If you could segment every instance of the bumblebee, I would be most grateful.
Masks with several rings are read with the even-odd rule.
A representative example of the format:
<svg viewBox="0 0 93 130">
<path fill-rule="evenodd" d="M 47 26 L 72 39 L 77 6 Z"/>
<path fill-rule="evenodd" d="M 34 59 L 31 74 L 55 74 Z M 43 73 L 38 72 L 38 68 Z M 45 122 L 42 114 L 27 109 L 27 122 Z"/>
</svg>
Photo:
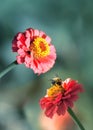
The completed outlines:
<svg viewBox="0 0 93 130">
<path fill-rule="evenodd" d="M 61 86 L 62 82 L 62 79 L 58 78 L 60 77 L 56 77 L 52 79 L 51 84 L 52 85 L 57 85 Z"/>
</svg>

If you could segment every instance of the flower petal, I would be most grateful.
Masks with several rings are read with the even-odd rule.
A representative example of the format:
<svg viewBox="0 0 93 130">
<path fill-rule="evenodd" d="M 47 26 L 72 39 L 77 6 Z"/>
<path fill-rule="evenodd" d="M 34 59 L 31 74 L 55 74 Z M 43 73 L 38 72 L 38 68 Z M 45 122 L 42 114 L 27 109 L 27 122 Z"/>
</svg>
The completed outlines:
<svg viewBox="0 0 93 130">
<path fill-rule="evenodd" d="M 17 52 L 18 54 L 17 60 L 18 64 L 23 63 L 24 63 L 27 68 L 29 68 L 33 69 L 34 73 L 38 73 L 39 74 L 44 73 L 50 70 L 53 66 L 55 62 L 56 56 L 56 51 L 54 46 L 50 43 L 51 39 L 50 37 L 46 35 L 43 31 L 40 31 L 36 29 L 35 29 L 30 28 L 26 29 L 26 31 L 21 33 L 20 31 L 14 38 L 12 42 L 12 48 L 13 52 Z M 40 39 L 41 38 L 44 43 L 44 40 L 47 47 L 48 45 L 47 49 L 48 47 L 48 54 L 46 50 L 46 52 L 47 53 L 43 53 L 42 58 L 40 57 L 37 58 L 37 56 L 35 53 L 35 49 L 34 47 L 36 46 L 33 46 L 33 42 L 36 42 L 37 45 L 36 38 Z M 41 53 L 43 51 L 38 52 L 36 49 L 37 54 L 40 55 L 37 53 Z M 46 47 L 44 48 L 46 49 Z"/>
</svg>

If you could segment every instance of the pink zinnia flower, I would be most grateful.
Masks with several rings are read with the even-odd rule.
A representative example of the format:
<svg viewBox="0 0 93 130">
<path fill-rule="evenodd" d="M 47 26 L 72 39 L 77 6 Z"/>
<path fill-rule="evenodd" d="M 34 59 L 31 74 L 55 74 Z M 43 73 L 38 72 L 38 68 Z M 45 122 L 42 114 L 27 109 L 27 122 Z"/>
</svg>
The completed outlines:
<svg viewBox="0 0 93 130">
<path fill-rule="evenodd" d="M 59 81 L 56 83 L 56 82 L 52 84 L 52 87 L 47 90 L 47 93 L 45 97 L 41 98 L 40 102 L 41 108 L 45 110 L 45 115 L 48 117 L 52 118 L 55 113 L 57 113 L 59 115 L 64 115 L 66 112 L 68 108 L 69 107 L 73 107 L 73 102 L 77 100 L 78 98 L 78 93 L 83 91 L 82 86 L 81 84 L 80 84 L 76 81 L 69 78 L 67 79 L 66 80 L 61 82 L 61 85 Z"/>
<path fill-rule="evenodd" d="M 14 38 L 12 42 L 12 48 L 13 52 L 17 52 L 18 54 L 17 59 L 17 63 L 20 64 L 25 64 L 26 67 L 33 69 L 34 72 L 39 74 L 47 72 L 51 68 L 52 68 L 55 62 L 56 56 L 56 52 L 55 48 L 51 43 L 51 38 L 48 36 L 43 32 L 36 29 L 28 28 L 30 29 L 28 29 L 24 32 L 19 32 Z"/>
</svg>

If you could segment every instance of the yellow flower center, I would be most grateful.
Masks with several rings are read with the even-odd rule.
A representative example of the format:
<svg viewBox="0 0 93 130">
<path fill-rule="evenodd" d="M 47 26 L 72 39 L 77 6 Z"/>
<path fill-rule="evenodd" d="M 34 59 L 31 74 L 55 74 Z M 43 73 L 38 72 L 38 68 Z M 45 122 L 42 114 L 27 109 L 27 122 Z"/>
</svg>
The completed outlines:
<svg viewBox="0 0 93 130">
<path fill-rule="evenodd" d="M 35 59 L 36 58 L 42 58 L 47 56 L 47 54 L 48 56 L 50 52 L 50 48 L 47 42 L 44 38 L 38 37 L 35 39 L 34 40 L 31 44 L 30 49 L 32 51 L 33 51 Z"/>
<path fill-rule="evenodd" d="M 64 93 L 65 89 L 61 86 L 56 84 L 57 85 L 54 85 L 47 90 L 47 93 L 48 97 L 54 97 L 59 93 Z"/>
</svg>

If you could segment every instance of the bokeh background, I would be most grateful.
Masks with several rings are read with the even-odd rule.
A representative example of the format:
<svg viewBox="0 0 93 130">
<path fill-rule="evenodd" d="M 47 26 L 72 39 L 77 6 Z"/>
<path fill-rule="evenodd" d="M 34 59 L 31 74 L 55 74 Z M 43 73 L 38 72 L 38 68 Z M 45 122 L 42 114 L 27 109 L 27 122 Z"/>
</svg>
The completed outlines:
<svg viewBox="0 0 93 130">
<path fill-rule="evenodd" d="M 71 130 L 79 130 L 77 126 L 71 122 L 72 120 L 68 116 L 63 118 L 58 119 L 55 116 L 55 122 L 49 120 L 44 117 L 40 108 L 39 104 L 39 100 L 45 93 L 46 89 L 50 87 L 50 79 L 57 75 L 63 79 L 70 77 L 77 80 L 84 85 L 85 93 L 81 94 L 79 100 L 75 104 L 75 108 L 76 113 L 83 124 L 87 130 L 93 130 L 93 1 L 91 0 L 41 0 L 0 0 L 0 72 L 9 64 L 15 60 L 16 54 L 12 52 L 11 47 L 12 40 L 14 36 L 17 32 L 21 32 L 30 27 L 37 29 L 42 30 L 52 38 L 52 42 L 55 46 L 57 51 L 57 58 L 56 63 L 52 69 L 48 72 L 39 76 L 35 75 L 32 70 L 28 69 L 23 65 L 19 65 L 10 72 L 5 75 L 0 81 L 0 130 Z M 58 123 L 60 119 L 60 125 Z"/>
</svg>

